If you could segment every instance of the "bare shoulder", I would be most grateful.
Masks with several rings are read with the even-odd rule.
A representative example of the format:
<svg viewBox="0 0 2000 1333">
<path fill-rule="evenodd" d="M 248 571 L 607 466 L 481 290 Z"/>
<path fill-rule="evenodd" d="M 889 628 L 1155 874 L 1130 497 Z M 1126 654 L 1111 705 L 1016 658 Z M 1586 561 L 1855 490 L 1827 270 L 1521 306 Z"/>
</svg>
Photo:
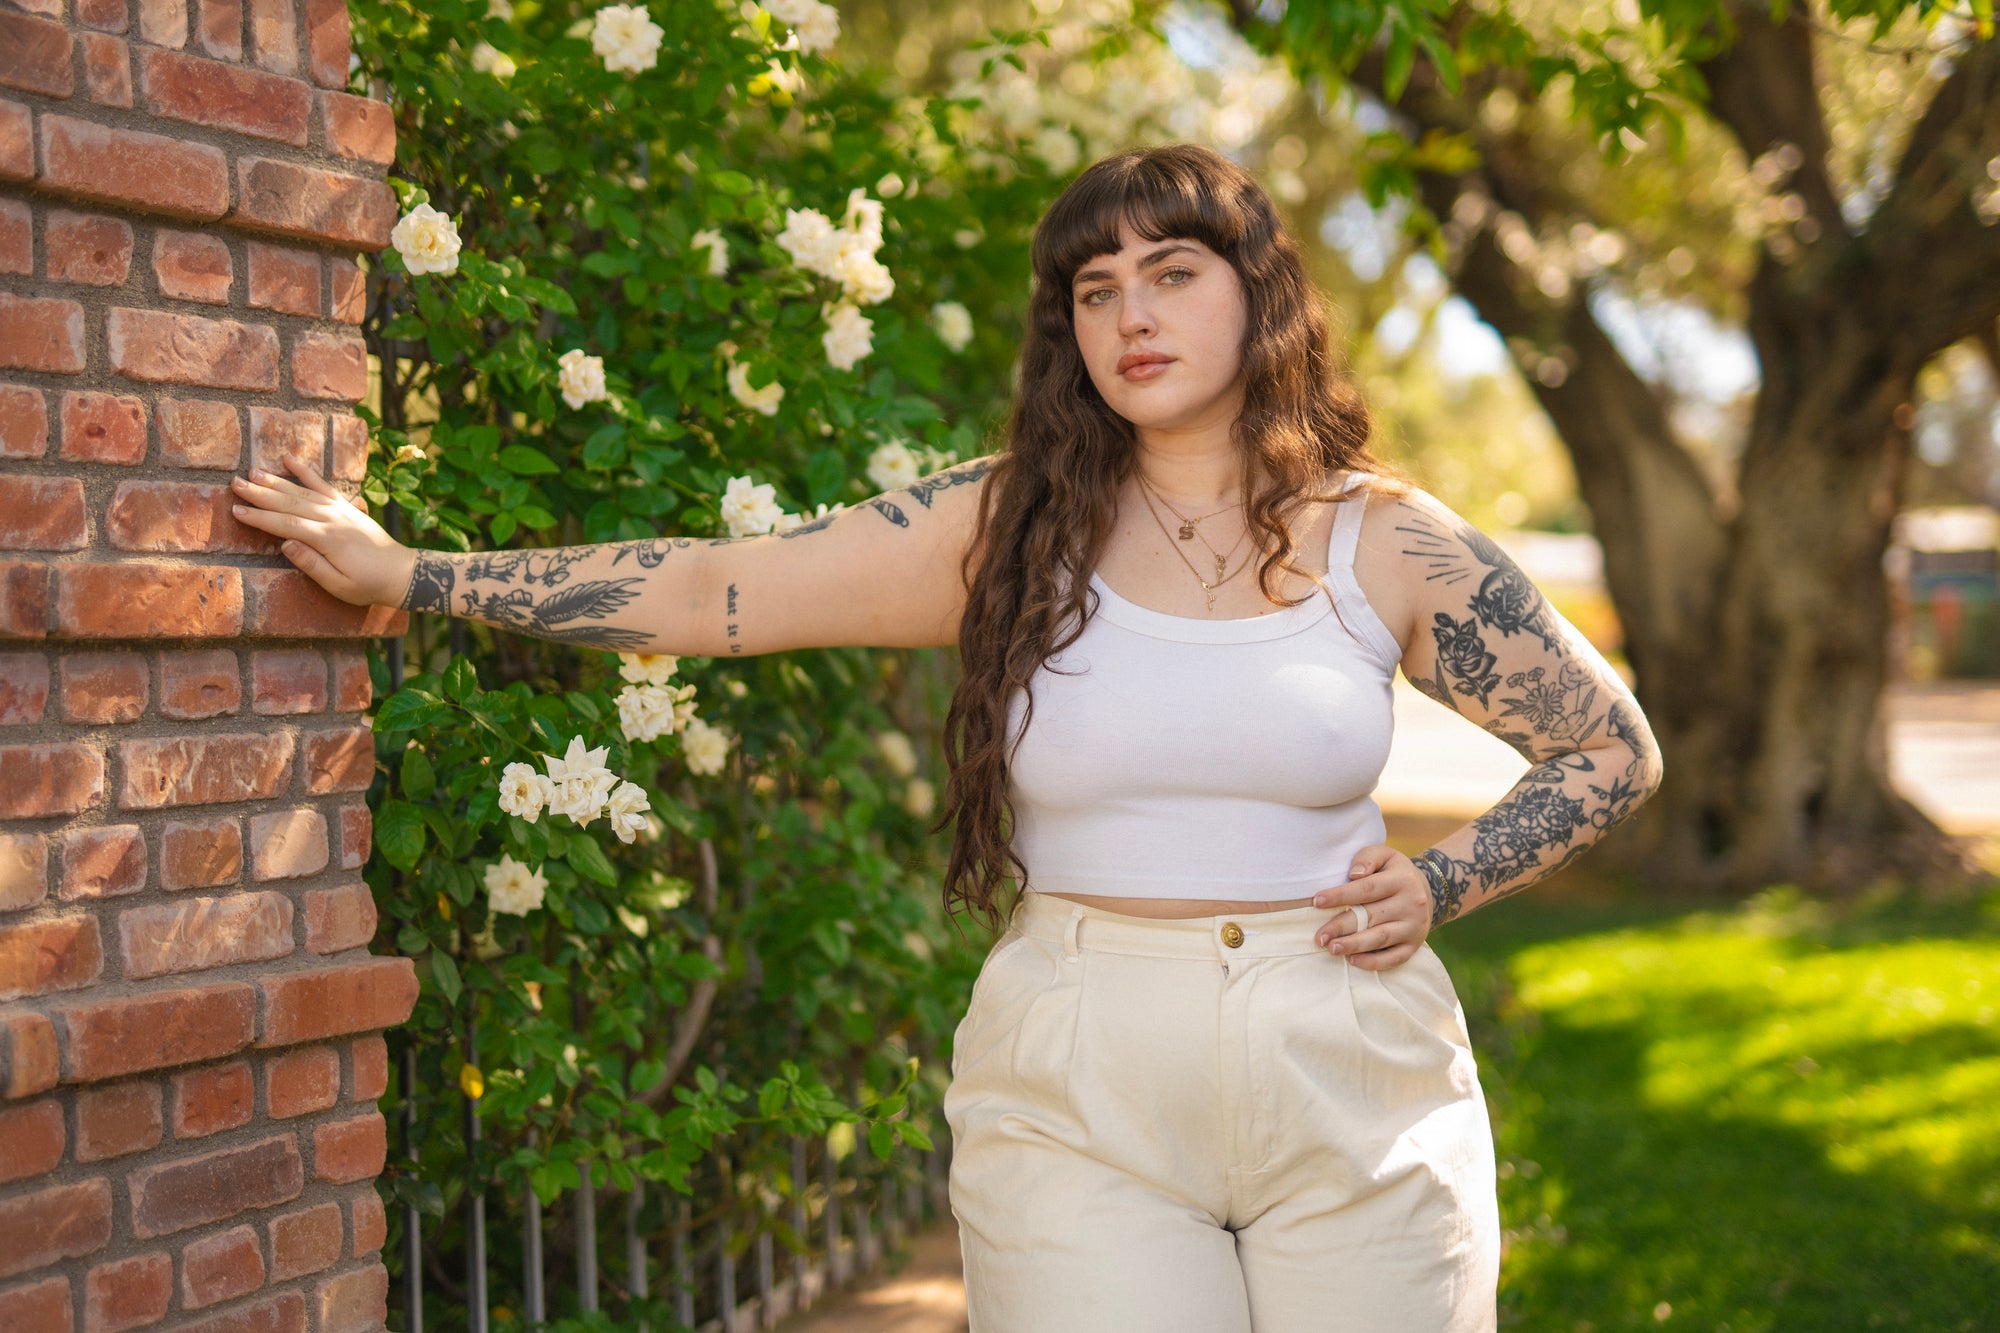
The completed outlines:
<svg viewBox="0 0 2000 1333">
<path fill-rule="evenodd" d="M 1455 523 L 1463 521 L 1425 490 L 1393 477 L 1374 475 L 1356 487 L 1364 508 L 1354 561 L 1354 577 L 1379 619 L 1406 651 L 1412 641 L 1423 584 Z"/>
</svg>

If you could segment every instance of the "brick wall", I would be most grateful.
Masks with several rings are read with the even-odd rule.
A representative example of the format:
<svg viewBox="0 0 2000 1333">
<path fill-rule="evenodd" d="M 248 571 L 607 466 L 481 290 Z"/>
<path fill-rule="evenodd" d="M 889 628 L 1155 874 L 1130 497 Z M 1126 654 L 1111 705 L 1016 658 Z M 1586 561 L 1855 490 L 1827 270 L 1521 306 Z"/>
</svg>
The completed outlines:
<svg viewBox="0 0 2000 1333">
<path fill-rule="evenodd" d="M 381 1326 L 385 1315 L 384 1216 L 372 1183 L 385 1161 L 383 1029 L 407 1018 L 417 987 L 409 961 L 368 955 L 376 913 L 359 873 L 371 837 L 364 797 L 374 766 L 363 636 L 402 632 L 404 616 L 338 604 L 290 568 L 269 537 L 232 521 L 229 475 L 303 455 L 351 491 L 363 472 L 366 431 L 350 409 L 366 388 L 357 252 L 383 247 L 396 209 L 381 178 L 394 150 L 388 108 L 345 93 L 350 44 L 344 0 L 0 0 L 0 1331 L 199 1329 L 222 1333 L 340 1332 Z"/>
</svg>

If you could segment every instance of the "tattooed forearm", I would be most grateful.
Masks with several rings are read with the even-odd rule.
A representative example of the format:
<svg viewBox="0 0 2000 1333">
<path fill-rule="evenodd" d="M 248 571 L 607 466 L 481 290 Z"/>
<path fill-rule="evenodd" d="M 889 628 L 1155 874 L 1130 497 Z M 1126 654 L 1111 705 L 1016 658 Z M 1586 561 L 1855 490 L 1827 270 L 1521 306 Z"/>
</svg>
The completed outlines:
<svg viewBox="0 0 2000 1333">
<path fill-rule="evenodd" d="M 710 542 L 676 537 L 583 546 L 467 553 L 420 552 L 402 609 L 476 620 L 531 637 L 615 651 L 660 649 L 659 625 L 675 623 L 676 604 L 686 602 L 685 580 L 675 577 L 689 566 L 667 566 L 668 555 Z M 613 576 L 621 565 L 631 573 L 624 577 Z"/>
<path fill-rule="evenodd" d="M 726 598 L 727 631 L 730 653 L 741 654 L 742 646 L 738 640 L 739 630 L 738 611 L 739 597 L 737 585 L 733 582 L 728 585 Z"/>
</svg>

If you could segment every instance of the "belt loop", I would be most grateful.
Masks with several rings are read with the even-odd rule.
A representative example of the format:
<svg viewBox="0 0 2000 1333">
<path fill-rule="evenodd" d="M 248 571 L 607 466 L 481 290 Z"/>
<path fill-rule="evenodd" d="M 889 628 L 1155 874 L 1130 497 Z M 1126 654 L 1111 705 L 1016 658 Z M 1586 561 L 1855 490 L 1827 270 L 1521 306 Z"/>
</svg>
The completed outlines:
<svg viewBox="0 0 2000 1333">
<path fill-rule="evenodd" d="M 1067 923 L 1064 936 L 1064 959 L 1069 962 L 1077 962 L 1079 957 L 1078 948 L 1079 927 L 1085 915 L 1081 907 L 1075 907 L 1072 912 Z"/>
</svg>

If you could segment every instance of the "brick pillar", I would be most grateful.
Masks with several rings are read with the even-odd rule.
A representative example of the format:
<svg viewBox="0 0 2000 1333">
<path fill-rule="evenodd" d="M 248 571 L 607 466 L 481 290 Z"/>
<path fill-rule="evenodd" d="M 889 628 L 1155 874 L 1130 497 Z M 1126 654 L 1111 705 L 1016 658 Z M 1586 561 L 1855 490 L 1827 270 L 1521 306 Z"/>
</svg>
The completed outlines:
<svg viewBox="0 0 2000 1333">
<path fill-rule="evenodd" d="M 350 51 L 345 0 L 0 0 L 0 639 L 0 935 L 0 1330 L 105 1333 L 150 1327 L 260 1333 L 378 1328 L 385 1318 L 384 1215 L 372 1183 L 384 1164 L 385 1029 L 408 1017 L 418 985 L 408 960 L 369 956 L 376 915 L 360 871 L 371 837 L 365 794 L 375 767 L 361 637 L 402 632 L 405 616 L 338 604 L 290 568 L 268 536 L 232 521 L 229 475 L 302 454 L 351 491 L 363 474 L 366 432 L 350 409 L 367 384 L 356 253 L 384 246 L 396 206 L 381 178 L 394 150 L 387 107 L 343 93 Z"/>
</svg>

